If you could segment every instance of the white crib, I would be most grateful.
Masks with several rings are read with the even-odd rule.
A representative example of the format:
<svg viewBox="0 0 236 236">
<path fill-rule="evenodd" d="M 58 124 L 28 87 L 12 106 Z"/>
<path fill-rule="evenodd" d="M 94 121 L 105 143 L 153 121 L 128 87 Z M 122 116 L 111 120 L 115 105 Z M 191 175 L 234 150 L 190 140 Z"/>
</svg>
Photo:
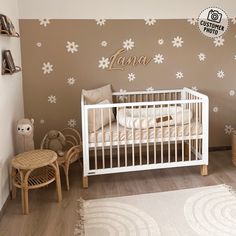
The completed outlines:
<svg viewBox="0 0 236 236">
<path fill-rule="evenodd" d="M 99 104 L 87 105 L 83 95 L 81 98 L 82 120 L 83 146 L 83 186 L 88 188 L 88 176 L 124 172 L 144 170 L 201 165 L 201 175 L 207 175 L 208 155 L 208 138 L 209 106 L 208 97 L 200 93 L 184 87 L 183 89 L 128 92 L 117 92 L 113 93 L 113 104 Z M 101 122 L 101 128 L 97 129 L 89 130 L 88 119 L 92 117 L 94 128 L 98 115 Z M 108 124 L 104 125 L 104 116 L 108 111 L 109 117 Z M 119 114 L 122 114 L 122 123 L 119 120 Z M 126 120 L 129 120 L 129 127 L 126 126 Z M 132 120 L 138 122 L 133 126 Z M 145 120 L 145 108 L 147 123 Z M 138 118 L 143 119 L 140 123 Z M 113 115 L 111 113 L 115 113 L 115 120 Z M 140 117 L 136 115 L 140 113 Z M 143 120 L 145 124 L 142 125 Z M 161 115 L 162 111 L 164 115 Z"/>
</svg>

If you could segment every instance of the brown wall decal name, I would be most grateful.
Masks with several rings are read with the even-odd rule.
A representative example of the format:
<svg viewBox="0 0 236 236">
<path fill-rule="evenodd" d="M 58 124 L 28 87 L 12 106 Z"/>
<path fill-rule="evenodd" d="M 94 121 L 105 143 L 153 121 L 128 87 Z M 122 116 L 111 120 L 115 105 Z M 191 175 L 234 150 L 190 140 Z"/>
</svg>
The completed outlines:
<svg viewBox="0 0 236 236">
<path fill-rule="evenodd" d="M 109 60 L 110 61 L 109 68 L 108 66 L 107 70 L 124 70 L 125 66 L 132 66 L 143 65 L 145 66 L 149 64 L 152 59 L 153 58 L 149 58 L 146 56 L 124 56 L 123 54 L 128 51 L 127 50 L 123 48 L 120 48 L 111 56 Z"/>
</svg>

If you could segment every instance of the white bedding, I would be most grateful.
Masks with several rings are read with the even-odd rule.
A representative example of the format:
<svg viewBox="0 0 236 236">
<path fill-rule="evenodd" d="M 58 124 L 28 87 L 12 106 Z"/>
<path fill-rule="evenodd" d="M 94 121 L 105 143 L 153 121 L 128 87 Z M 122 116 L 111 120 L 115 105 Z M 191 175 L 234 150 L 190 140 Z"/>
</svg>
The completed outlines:
<svg viewBox="0 0 236 236">
<path fill-rule="evenodd" d="M 127 128 L 143 129 L 157 127 L 172 125 L 180 125 L 189 123 L 189 119 L 191 121 L 192 117 L 192 113 L 191 110 L 185 109 L 182 110 L 182 107 L 178 106 L 177 107 L 173 106 L 168 107 L 158 108 L 153 109 L 155 108 L 127 109 L 120 109 L 118 112 L 117 117 L 119 124 Z"/>
<path fill-rule="evenodd" d="M 119 141 L 133 141 L 133 137 L 135 142 L 139 142 L 141 139 L 141 143 L 144 143 L 155 138 L 155 128 L 143 129 L 129 129 L 119 125 L 119 131 L 118 133 L 117 125 L 116 121 L 111 124 L 111 133 L 110 130 L 109 125 L 103 127 L 103 133 L 101 129 L 97 130 L 95 134 L 94 132 L 89 133 L 89 141 L 90 145 L 96 142 L 97 146 L 101 146 L 103 142 L 108 142 L 107 143 Z M 202 125 L 199 123 L 191 123 L 191 125 L 188 124 L 184 125 L 176 126 L 176 133 L 175 130 L 175 126 L 165 127 L 156 127 L 156 141 L 160 141 L 161 138 L 168 140 L 175 140 L 175 137 L 180 138 L 185 137 L 183 138 L 188 139 L 189 133 L 189 127 L 190 129 L 190 135 L 194 136 L 195 135 L 202 135 Z"/>
</svg>

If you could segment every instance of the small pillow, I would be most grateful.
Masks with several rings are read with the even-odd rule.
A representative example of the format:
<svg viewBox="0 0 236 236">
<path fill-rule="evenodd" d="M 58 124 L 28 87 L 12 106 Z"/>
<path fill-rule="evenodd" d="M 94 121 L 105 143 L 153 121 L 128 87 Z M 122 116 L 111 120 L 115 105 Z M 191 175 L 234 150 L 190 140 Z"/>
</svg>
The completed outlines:
<svg viewBox="0 0 236 236">
<path fill-rule="evenodd" d="M 107 100 L 111 103 L 113 103 L 112 96 L 111 84 L 107 85 L 106 86 L 91 90 L 82 90 L 82 94 L 83 94 L 85 98 L 87 103 L 90 104 L 96 104 L 101 102 L 105 100 Z"/>
<path fill-rule="evenodd" d="M 110 111 L 111 117 L 111 122 L 115 120 L 114 114 L 113 113 L 112 108 L 103 108 L 103 109 L 90 109 L 88 112 L 88 127 L 90 132 L 94 132 L 94 130 L 97 130 L 101 128 L 101 127 L 106 125 L 109 124 L 110 120 L 109 117 L 109 109 L 112 111 Z M 99 103 L 100 104 L 112 104 L 109 102 L 110 101 L 106 99 Z M 102 119 L 101 114 L 102 114 L 101 110 L 103 110 L 103 122 L 102 124 Z M 94 110 L 95 110 L 95 117 L 94 114 Z M 95 128 L 94 126 L 95 124 Z M 96 120 L 93 120 L 94 119 Z"/>
</svg>

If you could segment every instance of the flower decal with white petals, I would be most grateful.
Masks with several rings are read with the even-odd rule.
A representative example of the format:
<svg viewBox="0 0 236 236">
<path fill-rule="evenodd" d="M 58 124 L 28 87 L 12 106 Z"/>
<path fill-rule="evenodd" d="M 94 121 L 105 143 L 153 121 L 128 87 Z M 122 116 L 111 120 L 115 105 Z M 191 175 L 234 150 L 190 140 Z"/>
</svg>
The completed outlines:
<svg viewBox="0 0 236 236">
<path fill-rule="evenodd" d="M 110 63 L 109 58 L 102 57 L 99 61 L 98 69 L 99 68 L 105 69 L 108 68 L 108 67 Z"/>
<path fill-rule="evenodd" d="M 230 90 L 229 93 L 230 96 L 234 96 L 235 94 L 235 90 Z"/>
<path fill-rule="evenodd" d="M 225 129 L 223 130 L 225 130 L 225 134 L 228 135 L 230 135 L 234 130 L 234 128 L 230 125 L 225 125 Z"/>
<path fill-rule="evenodd" d="M 132 49 L 134 46 L 134 41 L 131 40 L 133 39 L 127 39 L 129 40 L 125 40 L 123 43 L 123 48 L 127 50 L 127 51 Z"/>
<path fill-rule="evenodd" d="M 78 49 L 79 45 L 74 42 L 71 42 L 67 41 L 67 45 L 66 46 L 68 53 L 72 53 L 72 54 L 78 51 Z"/>
<path fill-rule="evenodd" d="M 174 38 L 172 42 L 173 46 L 174 47 L 178 47 L 176 48 L 182 47 L 184 42 L 182 38 L 183 37 L 178 36 Z"/>
<path fill-rule="evenodd" d="M 48 97 L 48 102 L 52 104 L 55 104 L 57 99 L 55 95 L 51 95 L 49 96 Z"/>
<path fill-rule="evenodd" d="M 47 27 L 48 24 L 50 24 L 50 20 L 46 18 L 42 19 L 39 20 L 40 24 L 41 25 L 45 27 Z"/>
<path fill-rule="evenodd" d="M 236 55 L 234 55 L 234 60 L 236 60 Z"/>
<path fill-rule="evenodd" d="M 127 98 L 127 95 L 121 95 L 118 97 L 120 101 L 125 102 L 123 101 L 127 100 L 128 96 Z M 127 91 L 128 90 L 120 89 L 120 91 L 118 92 L 122 93 L 126 93 Z"/>
<path fill-rule="evenodd" d="M 155 55 L 153 59 L 154 61 L 154 63 L 162 64 L 164 60 L 164 58 L 162 54 L 158 54 L 156 55 Z"/>
<path fill-rule="evenodd" d="M 205 61 L 206 57 L 207 56 L 203 53 L 201 53 L 198 55 L 199 61 Z"/>
<path fill-rule="evenodd" d="M 154 91 L 154 88 L 153 87 L 149 87 L 145 89 L 147 90 L 146 91 L 150 92 Z"/>
<path fill-rule="evenodd" d="M 231 21 L 233 23 L 231 24 L 236 24 L 236 17 L 233 17 Z"/>
<path fill-rule="evenodd" d="M 106 21 L 105 19 L 96 19 L 96 24 L 100 26 L 101 26 L 105 25 Z"/>
<path fill-rule="evenodd" d="M 75 83 L 75 78 L 71 77 L 67 79 L 67 83 L 69 86 L 73 86 Z"/>
<path fill-rule="evenodd" d="M 53 65 L 49 62 L 45 63 L 43 63 L 43 65 L 42 69 L 44 74 L 50 74 L 53 70 Z"/>
<path fill-rule="evenodd" d="M 77 124 L 77 123 L 75 119 L 72 119 L 68 120 L 67 124 L 70 128 L 74 128 Z"/>
<path fill-rule="evenodd" d="M 134 73 L 130 73 L 129 72 L 128 77 L 129 82 L 131 82 L 135 80 L 135 78 L 136 78 Z"/>
<path fill-rule="evenodd" d="M 108 44 L 107 41 L 102 41 L 101 44 L 102 47 L 107 47 Z"/>
<path fill-rule="evenodd" d="M 42 43 L 41 42 L 37 42 L 36 45 L 37 47 L 41 47 L 42 45 Z"/>
<path fill-rule="evenodd" d="M 157 20 L 155 19 L 143 19 L 145 20 L 145 24 L 149 26 L 151 26 L 155 24 Z"/>
<path fill-rule="evenodd" d="M 225 41 L 223 37 L 221 36 L 216 38 L 215 38 L 213 42 L 215 45 L 215 47 L 220 47 L 224 45 L 224 41 Z"/>
<path fill-rule="evenodd" d="M 182 72 L 177 72 L 176 75 L 177 80 L 178 79 L 182 79 L 184 76 Z"/>
<path fill-rule="evenodd" d="M 223 79 L 225 75 L 224 71 L 221 70 L 217 72 L 217 76 L 219 79 Z"/>
<path fill-rule="evenodd" d="M 217 113 L 219 110 L 220 109 L 216 106 L 214 107 L 213 108 L 213 112 Z"/>
<path fill-rule="evenodd" d="M 197 21 L 198 22 L 197 18 L 189 18 L 191 19 L 187 19 L 187 23 L 188 22 L 192 25 L 196 25 Z"/>
<path fill-rule="evenodd" d="M 158 44 L 161 45 L 165 44 L 164 43 L 164 38 L 163 40 L 162 38 L 158 40 Z"/>
</svg>

